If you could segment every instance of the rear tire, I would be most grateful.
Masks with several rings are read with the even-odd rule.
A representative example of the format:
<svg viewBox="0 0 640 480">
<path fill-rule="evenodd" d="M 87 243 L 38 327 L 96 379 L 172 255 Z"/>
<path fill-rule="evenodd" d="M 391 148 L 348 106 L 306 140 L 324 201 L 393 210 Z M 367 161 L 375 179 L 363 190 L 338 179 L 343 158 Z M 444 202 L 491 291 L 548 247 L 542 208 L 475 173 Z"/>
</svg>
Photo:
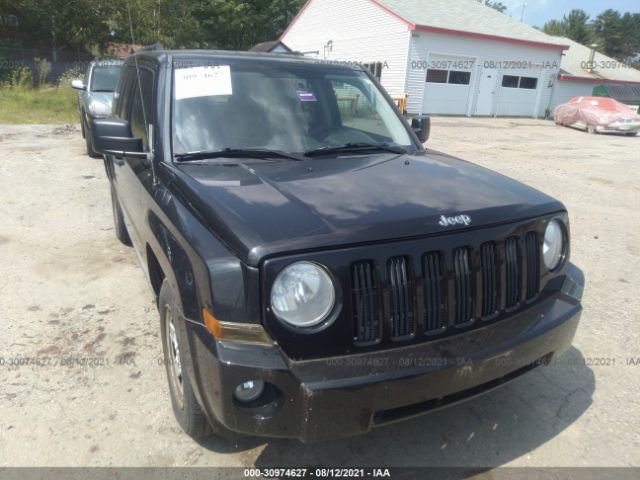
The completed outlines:
<svg viewBox="0 0 640 480">
<path fill-rule="evenodd" d="M 117 195 L 117 193 L 112 183 L 110 183 L 113 217 L 116 236 L 120 242 L 127 246 L 131 246 L 132 244 L 130 237 L 125 224 L 124 217 Z"/>
<path fill-rule="evenodd" d="M 175 417 L 182 429 L 191 437 L 196 439 L 211 435 L 214 431 L 194 394 L 188 370 L 185 366 L 186 360 L 184 354 L 187 350 L 187 340 L 184 322 L 181 317 L 182 310 L 178 296 L 174 293 L 166 278 L 162 284 L 158 300 L 160 319 L 161 334 L 164 356 L 164 360 L 172 405 Z"/>
</svg>

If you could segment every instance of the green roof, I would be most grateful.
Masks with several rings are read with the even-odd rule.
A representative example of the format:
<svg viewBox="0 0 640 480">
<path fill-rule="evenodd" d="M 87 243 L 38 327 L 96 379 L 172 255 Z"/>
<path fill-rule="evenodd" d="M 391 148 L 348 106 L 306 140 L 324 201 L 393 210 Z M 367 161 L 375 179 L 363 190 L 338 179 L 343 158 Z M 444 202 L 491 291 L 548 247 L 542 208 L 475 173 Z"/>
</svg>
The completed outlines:
<svg viewBox="0 0 640 480">
<path fill-rule="evenodd" d="M 640 105 L 640 85 L 610 84 L 605 84 L 594 87 L 593 92 L 593 96 L 610 97 L 622 103 L 636 105 Z"/>
</svg>

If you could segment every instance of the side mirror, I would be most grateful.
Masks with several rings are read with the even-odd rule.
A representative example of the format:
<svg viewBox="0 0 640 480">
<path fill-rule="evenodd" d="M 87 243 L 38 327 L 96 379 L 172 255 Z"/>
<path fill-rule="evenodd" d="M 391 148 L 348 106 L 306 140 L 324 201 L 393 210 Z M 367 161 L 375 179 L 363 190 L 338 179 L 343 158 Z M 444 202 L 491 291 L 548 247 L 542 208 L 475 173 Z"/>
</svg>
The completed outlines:
<svg viewBox="0 0 640 480">
<path fill-rule="evenodd" d="M 142 139 L 133 136 L 129 122 L 116 118 L 111 119 L 93 119 L 90 129 L 95 150 L 102 154 L 108 155 L 125 156 L 139 158 L 148 158 L 148 153 L 144 149 Z"/>
<path fill-rule="evenodd" d="M 86 88 L 82 80 L 75 79 L 77 80 L 72 80 L 71 85 L 72 88 L 78 90 L 85 90 Z"/>
<path fill-rule="evenodd" d="M 424 143 L 429 139 L 431 126 L 431 120 L 429 116 L 424 115 L 416 118 L 412 118 L 411 126 L 420 141 Z"/>
</svg>

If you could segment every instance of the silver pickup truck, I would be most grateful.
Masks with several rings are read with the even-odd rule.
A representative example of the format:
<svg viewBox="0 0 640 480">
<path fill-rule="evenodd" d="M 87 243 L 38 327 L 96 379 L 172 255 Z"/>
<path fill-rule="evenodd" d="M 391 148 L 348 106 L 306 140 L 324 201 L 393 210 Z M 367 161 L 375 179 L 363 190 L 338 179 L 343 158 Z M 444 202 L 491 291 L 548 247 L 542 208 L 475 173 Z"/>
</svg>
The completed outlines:
<svg viewBox="0 0 640 480">
<path fill-rule="evenodd" d="M 87 154 L 91 157 L 98 158 L 102 156 L 94 149 L 90 133 L 91 120 L 97 118 L 104 118 L 110 115 L 112 106 L 113 95 L 121 70 L 123 60 L 97 60 L 90 63 L 85 74 L 84 80 L 77 79 L 72 81 L 72 87 L 78 91 L 78 107 L 80 115 L 80 122 L 83 136 L 86 142 Z"/>
</svg>

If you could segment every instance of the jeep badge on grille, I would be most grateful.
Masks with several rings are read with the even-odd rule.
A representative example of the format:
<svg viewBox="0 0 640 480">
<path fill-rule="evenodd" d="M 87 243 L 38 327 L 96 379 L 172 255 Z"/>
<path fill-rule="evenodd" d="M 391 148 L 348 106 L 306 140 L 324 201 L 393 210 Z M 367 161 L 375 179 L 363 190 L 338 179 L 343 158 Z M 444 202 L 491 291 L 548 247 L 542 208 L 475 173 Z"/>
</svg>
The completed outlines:
<svg viewBox="0 0 640 480">
<path fill-rule="evenodd" d="M 463 225 L 468 226 L 471 222 L 470 216 L 466 215 L 459 215 L 452 217 L 447 217 L 442 214 L 440 218 L 439 225 L 444 227 L 448 226 Z"/>
</svg>

